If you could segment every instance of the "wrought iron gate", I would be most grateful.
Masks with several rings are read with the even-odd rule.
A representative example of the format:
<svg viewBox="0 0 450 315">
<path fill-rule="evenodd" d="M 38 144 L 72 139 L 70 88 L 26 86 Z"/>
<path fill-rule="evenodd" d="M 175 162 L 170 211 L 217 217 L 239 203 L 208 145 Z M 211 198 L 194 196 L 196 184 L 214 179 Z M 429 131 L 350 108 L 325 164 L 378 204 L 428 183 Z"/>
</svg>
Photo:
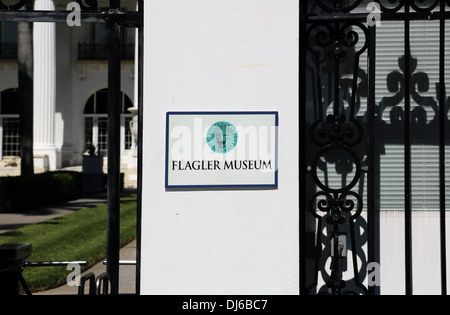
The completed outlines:
<svg viewBox="0 0 450 315">
<path fill-rule="evenodd" d="M 120 206 L 120 130 L 121 98 L 121 69 L 122 35 L 124 28 L 132 27 L 138 30 L 139 51 L 135 66 L 139 68 L 138 83 L 138 100 L 139 116 L 138 129 L 140 134 L 142 130 L 143 105 L 141 96 L 143 89 L 142 83 L 143 47 L 143 0 L 138 0 L 138 10 L 130 12 L 122 10 L 121 0 L 109 0 L 108 8 L 101 8 L 97 0 L 81 0 L 71 1 L 67 0 L 66 5 L 72 2 L 78 4 L 81 10 L 80 15 L 80 23 L 107 23 L 109 27 L 108 88 L 108 180 L 107 188 L 108 194 L 107 262 L 107 273 L 111 286 L 111 294 L 119 294 L 119 248 L 120 224 L 119 220 Z M 19 22 L 36 22 L 67 23 L 68 17 L 74 11 L 42 11 L 30 9 L 28 5 L 34 3 L 34 0 L 0 0 L 0 21 Z M 139 166 L 138 171 L 138 221 L 140 217 L 141 175 Z M 139 252 L 138 250 L 136 285 L 137 294 L 139 294 L 140 266 Z M 142 145 L 138 145 L 138 164 L 142 162 Z M 136 247 L 140 248 L 140 222 L 138 222 L 138 243 Z M 141 133 L 138 137 L 138 142 L 142 141 Z"/>
<path fill-rule="evenodd" d="M 446 51 L 447 21 L 450 17 L 450 1 L 446 0 L 329 0 L 308 0 L 300 2 L 300 168 L 300 219 L 301 261 L 300 272 L 301 294 L 379 294 L 383 287 L 383 279 L 379 280 L 378 268 L 382 268 L 383 248 L 380 241 L 383 231 L 380 225 L 383 210 L 380 205 L 385 195 L 380 195 L 384 184 L 379 180 L 384 166 L 381 160 L 388 145 L 401 146 L 399 178 L 403 191 L 401 200 L 404 229 L 402 249 L 404 258 L 402 272 L 404 293 L 413 295 L 414 271 L 413 265 L 414 235 L 413 223 L 415 182 L 415 147 L 421 145 L 424 152 L 436 148 L 437 158 L 431 162 L 437 170 L 435 174 L 425 174 L 436 178 L 436 211 L 439 222 L 439 259 L 440 293 L 447 294 L 446 214 L 448 199 L 446 188 L 446 159 L 449 142 L 449 100 L 446 94 L 447 55 Z M 379 96 L 376 91 L 382 83 L 377 76 L 378 68 L 390 60 L 385 56 L 379 61 L 377 32 L 383 24 L 392 22 L 402 36 L 403 55 L 390 58 L 399 64 L 384 80 L 389 94 Z M 416 40 L 412 28 L 418 20 L 433 23 L 436 45 L 429 48 L 430 55 L 437 55 L 431 62 L 436 66 L 435 97 L 430 96 L 430 79 L 426 71 L 421 72 L 417 69 L 422 60 L 413 56 L 412 47 Z M 343 274 L 350 269 L 351 276 L 344 279 Z"/>
</svg>

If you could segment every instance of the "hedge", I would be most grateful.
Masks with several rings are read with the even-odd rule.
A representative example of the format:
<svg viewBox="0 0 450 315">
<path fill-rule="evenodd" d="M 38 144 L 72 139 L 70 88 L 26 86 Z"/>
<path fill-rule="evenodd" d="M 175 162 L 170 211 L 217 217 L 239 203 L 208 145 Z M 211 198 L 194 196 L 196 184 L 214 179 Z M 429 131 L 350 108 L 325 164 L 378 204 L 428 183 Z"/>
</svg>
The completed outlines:
<svg viewBox="0 0 450 315">
<path fill-rule="evenodd" d="M 26 210 L 76 199 L 82 194 L 82 174 L 77 172 L 62 171 L 50 172 L 26 176 L 10 177 L 0 177 L 0 212 L 9 212 L 19 210 Z"/>
</svg>

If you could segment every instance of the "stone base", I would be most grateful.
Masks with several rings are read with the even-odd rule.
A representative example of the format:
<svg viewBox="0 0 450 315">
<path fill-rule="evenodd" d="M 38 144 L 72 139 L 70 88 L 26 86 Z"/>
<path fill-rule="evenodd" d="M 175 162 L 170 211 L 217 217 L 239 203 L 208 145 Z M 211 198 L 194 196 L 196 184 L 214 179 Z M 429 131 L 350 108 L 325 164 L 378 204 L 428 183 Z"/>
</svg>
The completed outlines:
<svg viewBox="0 0 450 315">
<path fill-rule="evenodd" d="M 132 168 L 134 169 L 122 169 L 121 172 L 124 173 L 124 187 L 127 188 L 136 189 L 137 187 L 137 168 Z"/>
<path fill-rule="evenodd" d="M 83 191 L 88 192 L 104 192 L 106 189 L 106 175 L 104 174 L 84 174 L 82 175 L 83 185 Z"/>
</svg>

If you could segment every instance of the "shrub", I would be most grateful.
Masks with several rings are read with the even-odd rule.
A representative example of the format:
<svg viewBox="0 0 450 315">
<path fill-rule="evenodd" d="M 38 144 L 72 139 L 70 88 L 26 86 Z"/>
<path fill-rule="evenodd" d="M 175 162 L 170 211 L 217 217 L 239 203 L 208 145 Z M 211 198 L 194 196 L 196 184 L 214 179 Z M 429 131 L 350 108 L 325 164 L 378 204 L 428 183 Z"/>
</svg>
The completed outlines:
<svg viewBox="0 0 450 315">
<path fill-rule="evenodd" d="M 7 212 L 18 210 L 26 210 L 38 207 L 46 206 L 78 198 L 82 192 L 82 184 L 81 173 L 75 172 L 60 171 L 58 172 L 50 172 L 28 176 L 8 177 L 0 178 L 0 211 Z"/>
</svg>

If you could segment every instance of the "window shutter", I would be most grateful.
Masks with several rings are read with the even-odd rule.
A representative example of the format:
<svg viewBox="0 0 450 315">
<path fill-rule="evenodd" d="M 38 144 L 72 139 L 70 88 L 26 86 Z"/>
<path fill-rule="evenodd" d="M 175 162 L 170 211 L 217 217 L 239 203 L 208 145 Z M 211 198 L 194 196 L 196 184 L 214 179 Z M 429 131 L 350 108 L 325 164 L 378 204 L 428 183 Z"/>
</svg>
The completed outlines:
<svg viewBox="0 0 450 315">
<path fill-rule="evenodd" d="M 437 85 L 439 81 L 439 21 L 413 21 L 410 28 L 412 85 L 411 90 L 411 116 L 414 122 L 421 118 L 426 120 L 420 125 L 412 123 L 411 127 L 412 177 L 412 210 L 439 210 L 439 145 L 438 112 L 439 100 L 437 94 Z M 396 79 L 404 80 L 404 65 L 401 60 L 405 53 L 405 43 L 404 24 L 400 22 L 383 22 L 377 29 L 376 68 L 376 104 L 383 108 L 389 98 L 397 95 L 403 82 L 397 82 Z M 378 131 L 384 148 L 380 154 L 381 167 L 380 182 L 380 202 L 381 210 L 404 210 L 405 187 L 404 156 L 404 125 L 403 120 L 397 129 L 399 133 L 394 133 L 388 128 Z M 386 106 L 382 115 L 383 122 L 388 126 L 392 126 L 391 115 L 397 110 L 404 109 L 404 96 L 399 103 L 394 106 Z M 450 54 L 446 55 L 446 82 L 450 82 Z M 450 166 L 450 149 L 446 147 L 447 162 Z M 367 70 L 367 64 L 363 62 L 362 67 Z M 450 191 L 450 184 L 447 184 L 447 191 Z M 446 33 L 450 34 L 449 27 Z"/>
</svg>

